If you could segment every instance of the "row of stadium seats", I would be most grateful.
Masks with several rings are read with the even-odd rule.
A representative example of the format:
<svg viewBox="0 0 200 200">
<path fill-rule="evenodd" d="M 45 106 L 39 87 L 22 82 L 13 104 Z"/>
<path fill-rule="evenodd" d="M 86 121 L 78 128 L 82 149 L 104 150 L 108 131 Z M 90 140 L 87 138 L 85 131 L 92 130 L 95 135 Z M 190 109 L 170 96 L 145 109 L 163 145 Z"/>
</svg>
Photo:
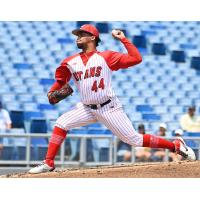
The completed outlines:
<svg viewBox="0 0 200 200">
<path fill-rule="evenodd" d="M 135 68 L 130 68 L 127 70 L 120 70 L 116 73 L 113 73 L 113 85 L 117 93 L 134 125 L 145 120 L 148 129 L 155 131 L 157 126 L 151 125 L 151 121 L 155 122 L 168 121 L 170 128 L 179 127 L 178 122 L 179 116 L 184 113 L 189 105 L 193 104 L 200 105 L 198 98 L 200 94 L 198 90 L 199 78 L 198 70 L 199 64 L 199 50 L 198 43 L 194 42 L 200 40 L 198 30 L 199 22 L 93 22 L 87 22 L 97 25 L 101 33 L 102 42 L 99 48 L 100 50 L 109 49 L 126 52 L 123 47 L 118 41 L 111 39 L 110 31 L 114 28 L 120 28 L 125 31 L 130 40 L 132 40 L 140 50 L 143 55 L 143 62 Z M 1 98 L 5 106 L 9 111 L 22 109 L 26 111 L 39 111 L 41 115 L 47 119 L 55 118 L 59 115 L 72 107 L 80 99 L 76 90 L 74 96 L 54 107 L 48 105 L 46 93 L 53 82 L 54 75 L 54 71 L 63 58 L 78 51 L 76 45 L 74 45 L 75 38 L 71 34 L 71 30 L 86 22 L 1 22 L 0 23 L 0 44 L 1 48 L 0 61 L 1 86 L 0 91 Z M 154 109 L 151 112 L 147 111 L 143 112 L 137 111 L 136 106 L 148 105 Z M 130 103 L 132 107 L 126 108 Z"/>
</svg>

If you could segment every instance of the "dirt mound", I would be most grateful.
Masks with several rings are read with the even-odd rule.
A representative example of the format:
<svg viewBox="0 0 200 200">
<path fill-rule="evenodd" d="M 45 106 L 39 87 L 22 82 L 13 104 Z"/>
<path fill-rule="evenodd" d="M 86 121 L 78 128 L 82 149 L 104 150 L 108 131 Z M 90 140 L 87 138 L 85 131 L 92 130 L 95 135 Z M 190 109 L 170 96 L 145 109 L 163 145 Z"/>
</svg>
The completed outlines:
<svg viewBox="0 0 200 200">
<path fill-rule="evenodd" d="M 155 163 L 139 163 L 130 165 L 110 166 L 103 167 L 87 168 L 83 168 L 57 169 L 53 172 L 33 175 L 26 173 L 15 174 L 11 174 L 0 176 L 2 178 L 59 178 L 200 178 L 200 161 L 189 162 L 187 161 L 183 161 L 179 162 L 175 162 Z"/>
</svg>

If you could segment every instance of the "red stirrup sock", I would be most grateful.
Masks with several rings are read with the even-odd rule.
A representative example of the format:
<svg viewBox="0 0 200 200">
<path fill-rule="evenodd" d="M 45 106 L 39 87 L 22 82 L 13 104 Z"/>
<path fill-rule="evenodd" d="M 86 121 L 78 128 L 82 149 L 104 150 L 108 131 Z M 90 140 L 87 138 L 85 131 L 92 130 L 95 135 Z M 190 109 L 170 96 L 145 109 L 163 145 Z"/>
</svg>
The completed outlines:
<svg viewBox="0 0 200 200">
<path fill-rule="evenodd" d="M 146 134 L 144 135 L 143 136 L 143 147 L 157 148 L 161 148 L 170 149 L 172 151 L 176 150 L 175 149 L 175 147 L 174 143 L 159 137 L 154 135 Z"/>
<path fill-rule="evenodd" d="M 64 130 L 60 128 L 55 126 L 51 137 L 50 140 L 46 156 L 45 161 L 49 166 L 54 167 L 54 160 L 57 153 L 59 149 L 67 134 L 68 133 Z"/>
</svg>

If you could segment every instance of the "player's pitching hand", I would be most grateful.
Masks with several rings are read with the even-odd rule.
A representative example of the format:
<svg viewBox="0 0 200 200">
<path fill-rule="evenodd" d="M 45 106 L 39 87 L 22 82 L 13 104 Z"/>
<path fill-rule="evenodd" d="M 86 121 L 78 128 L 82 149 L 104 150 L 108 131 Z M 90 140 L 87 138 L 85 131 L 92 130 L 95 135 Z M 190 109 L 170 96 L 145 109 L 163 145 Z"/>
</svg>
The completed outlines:
<svg viewBox="0 0 200 200">
<path fill-rule="evenodd" d="M 112 31 L 112 36 L 116 39 L 120 40 L 124 38 L 125 38 L 125 37 L 124 33 L 120 30 L 115 29 L 113 30 Z"/>
</svg>

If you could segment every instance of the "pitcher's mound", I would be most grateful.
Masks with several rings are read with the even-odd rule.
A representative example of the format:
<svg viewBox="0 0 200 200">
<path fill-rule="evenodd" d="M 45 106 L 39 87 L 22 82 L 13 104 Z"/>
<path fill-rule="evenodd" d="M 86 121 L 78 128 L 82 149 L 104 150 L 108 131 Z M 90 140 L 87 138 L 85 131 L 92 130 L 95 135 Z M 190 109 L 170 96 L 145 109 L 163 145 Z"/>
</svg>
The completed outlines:
<svg viewBox="0 0 200 200">
<path fill-rule="evenodd" d="M 128 165 L 113 166 L 86 168 L 76 168 L 57 169 L 53 172 L 48 173 L 36 174 L 23 173 L 19 174 L 9 174 L 0 177 L 21 178 L 200 178 L 200 161 L 188 162 L 190 161 L 182 161 L 180 162 L 176 162 L 154 163 L 140 163 Z"/>
</svg>

